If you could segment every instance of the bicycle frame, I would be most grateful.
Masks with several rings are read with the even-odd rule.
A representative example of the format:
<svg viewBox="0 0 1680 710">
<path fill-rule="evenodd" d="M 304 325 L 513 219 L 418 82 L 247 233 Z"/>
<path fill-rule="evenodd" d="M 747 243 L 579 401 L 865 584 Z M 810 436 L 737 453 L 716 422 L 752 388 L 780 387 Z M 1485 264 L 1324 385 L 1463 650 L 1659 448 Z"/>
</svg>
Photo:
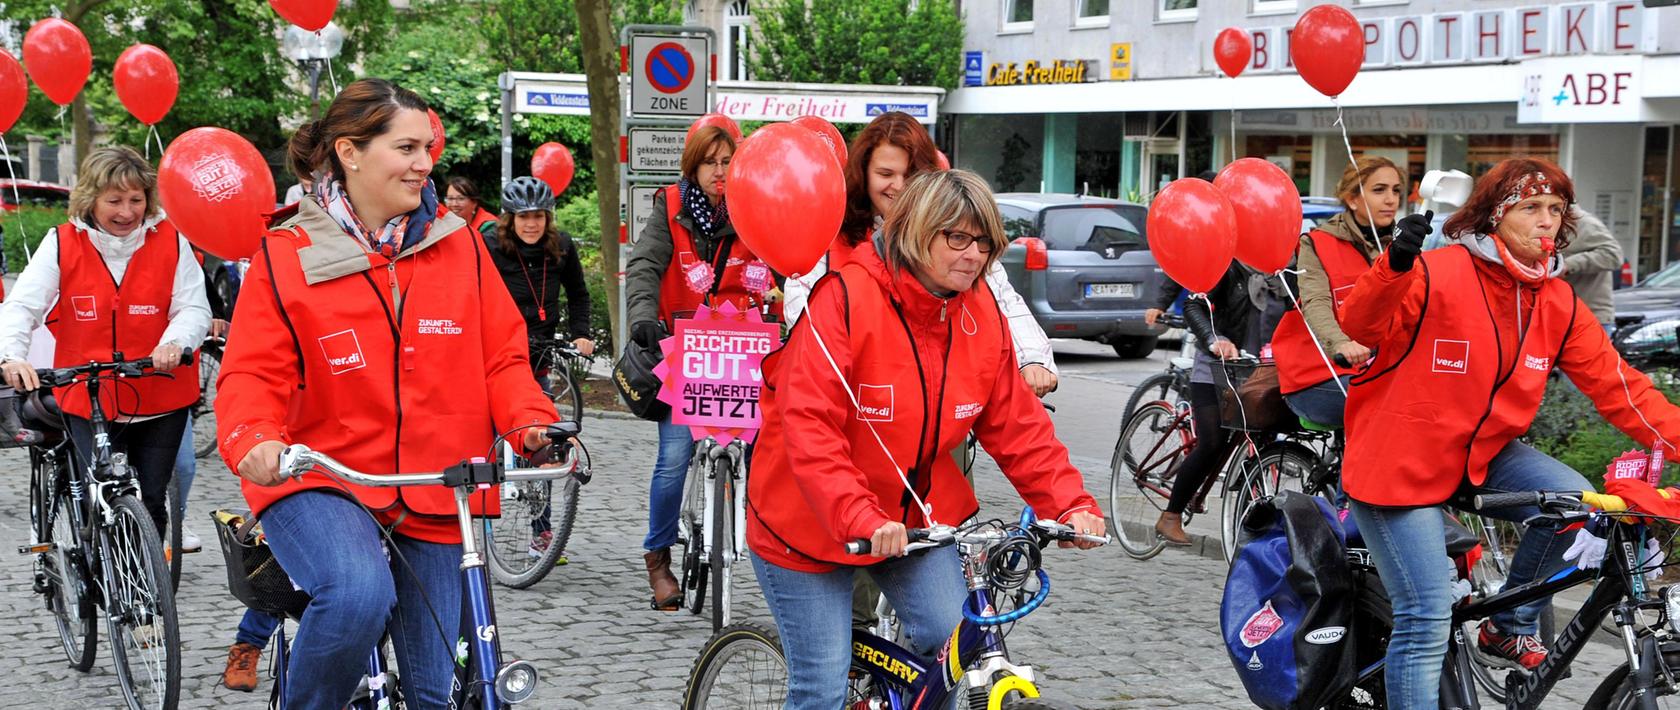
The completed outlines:
<svg viewBox="0 0 1680 710">
<path fill-rule="evenodd" d="M 717 500 L 715 481 L 717 461 L 728 458 L 732 481 L 726 486 L 734 503 L 731 507 L 732 522 L 730 548 L 719 551 L 724 562 L 726 579 L 736 562 L 741 559 L 741 551 L 746 549 L 745 534 L 745 507 L 742 503 L 740 493 L 745 490 L 746 468 L 745 444 L 738 439 L 721 446 L 715 439 L 708 437 L 697 442 L 693 462 L 705 464 L 704 509 L 702 513 L 702 539 L 698 542 L 701 552 L 701 559 L 709 562 L 714 552 L 710 531 L 716 530 L 719 507 L 725 502 Z M 730 624 L 730 609 L 716 610 L 723 614 L 722 626 Z"/>
</svg>

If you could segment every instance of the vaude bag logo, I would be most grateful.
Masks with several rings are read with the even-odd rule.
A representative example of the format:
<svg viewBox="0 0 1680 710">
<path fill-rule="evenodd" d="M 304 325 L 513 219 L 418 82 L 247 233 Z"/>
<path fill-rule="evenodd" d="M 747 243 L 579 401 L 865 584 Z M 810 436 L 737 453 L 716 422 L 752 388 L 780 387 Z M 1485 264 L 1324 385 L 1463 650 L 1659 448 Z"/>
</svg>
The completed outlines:
<svg viewBox="0 0 1680 710">
<path fill-rule="evenodd" d="M 893 422 L 894 393 L 892 384 L 881 385 L 859 384 L 857 393 L 858 407 L 857 417 L 860 421 L 881 422 Z"/>
<path fill-rule="evenodd" d="M 331 373 L 337 375 L 366 367 L 366 362 L 354 329 L 339 332 L 319 338 L 319 342 Z"/>
<path fill-rule="evenodd" d="M 1284 619 L 1275 612 L 1271 602 L 1267 601 L 1263 607 L 1250 616 L 1241 629 L 1241 641 L 1245 647 L 1253 648 L 1268 640 L 1284 626 Z"/>
<path fill-rule="evenodd" d="M 1319 645 L 1328 645 L 1340 642 L 1346 636 L 1346 628 L 1341 626 L 1333 626 L 1313 630 L 1307 633 L 1304 637 L 1308 643 Z"/>
<path fill-rule="evenodd" d="M 97 302 L 93 296 L 73 296 L 71 300 L 74 316 L 77 321 L 93 321 L 97 320 Z"/>
<path fill-rule="evenodd" d="M 1432 364 L 1431 368 L 1432 372 L 1450 374 L 1468 374 L 1468 360 L 1470 345 L 1468 341 L 1456 340 L 1437 339 L 1434 343 Z"/>
</svg>

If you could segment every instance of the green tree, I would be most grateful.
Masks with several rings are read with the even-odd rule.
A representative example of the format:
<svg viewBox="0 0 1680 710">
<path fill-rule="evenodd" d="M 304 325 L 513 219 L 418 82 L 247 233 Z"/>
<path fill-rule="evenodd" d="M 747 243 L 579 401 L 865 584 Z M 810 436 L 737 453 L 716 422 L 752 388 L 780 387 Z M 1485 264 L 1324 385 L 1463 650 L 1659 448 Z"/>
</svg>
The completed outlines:
<svg viewBox="0 0 1680 710">
<path fill-rule="evenodd" d="M 964 26 L 951 0 L 919 0 L 911 10 L 912 0 L 769 0 L 754 13 L 756 27 L 751 64 L 756 79 L 771 81 L 939 86 L 950 90 L 959 84 Z"/>
</svg>

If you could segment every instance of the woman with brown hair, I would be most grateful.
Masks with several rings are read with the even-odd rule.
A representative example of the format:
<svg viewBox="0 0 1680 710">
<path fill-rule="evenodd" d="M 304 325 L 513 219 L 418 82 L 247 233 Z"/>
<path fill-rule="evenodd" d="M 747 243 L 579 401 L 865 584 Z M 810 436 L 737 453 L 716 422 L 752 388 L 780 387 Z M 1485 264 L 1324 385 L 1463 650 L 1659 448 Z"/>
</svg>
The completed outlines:
<svg viewBox="0 0 1680 710">
<path fill-rule="evenodd" d="M 446 183 L 445 206 L 452 212 L 468 222 L 474 232 L 486 233 L 486 229 L 497 221 L 496 216 L 483 208 L 481 195 L 477 186 L 473 181 L 463 176 L 454 176 L 447 179 Z"/>
<path fill-rule="evenodd" d="M 921 173 L 938 169 L 938 153 L 926 128 L 904 112 L 886 112 L 871 121 L 852 142 L 844 172 L 847 186 L 846 211 L 842 228 L 825 255 L 810 271 L 786 282 L 786 320 L 791 324 L 799 319 L 812 289 L 822 276 L 843 266 L 852 248 L 868 239 L 882 224 L 909 180 Z M 1048 338 L 1010 282 L 1002 266 L 994 261 L 983 276 L 1007 318 L 1021 375 L 1037 395 L 1042 396 L 1057 387 L 1058 375 Z"/>
<path fill-rule="evenodd" d="M 1408 193 L 1406 176 L 1390 159 L 1378 156 L 1365 156 L 1345 169 L 1335 193 L 1347 209 L 1301 237 L 1297 255 L 1299 309 L 1286 313 L 1272 336 L 1273 353 L 1285 402 L 1295 414 L 1322 425 L 1336 427 L 1342 426 L 1348 378 L 1371 357 L 1371 348 L 1347 336 L 1339 322 L 1340 309 L 1354 283 L 1392 241 L 1398 212 Z M 1348 365 L 1333 364 L 1339 359 Z"/>
<path fill-rule="evenodd" d="M 565 290 L 567 311 L 567 332 L 574 346 L 584 355 L 592 355 L 595 346 L 590 336 L 590 297 L 577 247 L 571 235 L 558 229 L 553 212 L 555 198 L 550 187 L 536 177 L 522 176 L 509 183 L 503 191 L 502 212 L 497 220 L 485 226 L 483 231 L 489 252 L 525 322 L 531 346 L 530 355 L 533 371 L 540 380 L 553 363 L 541 362 L 545 346 L 553 343 L 560 321 L 560 291 Z"/>
<path fill-rule="evenodd" d="M 1341 309 L 1342 330 L 1376 352 L 1370 367 L 1354 377 L 1347 404 L 1347 439 L 1342 480 L 1354 520 L 1392 597 L 1394 630 L 1387 653 L 1388 707 L 1435 708 L 1451 620 L 1451 581 L 1441 506 L 1461 495 L 1491 492 L 1592 490 L 1592 486 L 1573 469 L 1515 439 L 1531 426 L 1553 369 L 1561 370 L 1612 424 L 1645 447 L 1663 446 L 1669 457 L 1680 455 L 1680 411 L 1620 357 L 1590 311 L 1560 278 L 1558 251 L 1572 235 L 1573 182 L 1556 164 L 1535 157 L 1503 160 L 1479 180 L 1467 204 L 1445 223 L 1446 235 L 1457 243 L 1420 254 L 1425 237 L 1432 231 L 1426 214 L 1402 218 L 1390 249 L 1354 284 Z M 1536 635 L 1545 598 L 1482 623 L 1477 643 L 1484 654 L 1530 670 L 1549 654 Z M 1551 525 L 1531 524 L 1512 559 L 1507 588 L 1544 578 L 1563 568 L 1567 538 Z M 1521 522 L 1540 512 L 1529 506 L 1485 512 Z"/>
<path fill-rule="evenodd" d="M 440 208 L 427 148 L 433 139 L 423 98 L 386 80 L 366 78 L 346 86 L 319 120 L 304 124 L 290 140 L 287 159 L 295 175 L 316 177 L 315 193 L 277 213 L 247 274 L 224 361 L 216 401 L 220 453 L 241 478 L 244 496 L 262 523 L 270 548 L 293 582 L 312 597 L 291 646 L 289 708 L 342 709 L 359 685 L 368 653 L 388 631 L 396 653 L 404 696 L 410 707 L 441 708 L 450 703 L 456 621 L 461 602 L 461 538 L 453 492 L 442 486 L 359 488 L 313 472 L 291 480 L 279 475 L 279 454 L 291 441 L 306 444 L 358 470 L 385 473 L 435 472 L 487 451 L 500 433 L 529 453 L 545 444 L 543 427 L 557 419 L 554 407 L 531 377 L 522 320 L 480 238 L 461 217 Z M 499 495 L 472 496 L 474 513 L 495 515 Z"/>
</svg>

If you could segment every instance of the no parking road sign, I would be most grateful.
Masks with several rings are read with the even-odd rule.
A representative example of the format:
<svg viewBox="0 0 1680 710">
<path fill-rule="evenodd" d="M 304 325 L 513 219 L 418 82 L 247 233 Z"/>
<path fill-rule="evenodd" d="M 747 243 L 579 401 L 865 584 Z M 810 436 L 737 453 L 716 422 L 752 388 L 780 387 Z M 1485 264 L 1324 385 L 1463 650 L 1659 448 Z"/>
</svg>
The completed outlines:
<svg viewBox="0 0 1680 710">
<path fill-rule="evenodd" d="M 702 36 L 662 35 L 633 35 L 631 39 L 631 114 L 650 116 L 701 116 L 709 111 L 706 92 L 711 62 L 708 39 Z"/>
</svg>

